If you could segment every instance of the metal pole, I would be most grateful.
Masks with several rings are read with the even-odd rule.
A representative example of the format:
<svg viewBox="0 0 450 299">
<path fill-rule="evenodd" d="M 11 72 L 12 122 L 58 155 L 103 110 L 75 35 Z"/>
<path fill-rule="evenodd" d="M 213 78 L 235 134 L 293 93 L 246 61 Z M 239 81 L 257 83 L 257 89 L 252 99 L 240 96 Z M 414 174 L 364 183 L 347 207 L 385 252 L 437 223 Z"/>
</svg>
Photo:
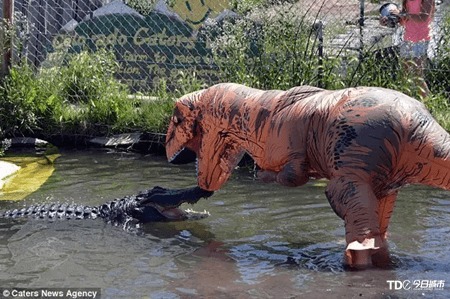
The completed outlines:
<svg viewBox="0 0 450 299">
<path fill-rule="evenodd" d="M 323 37 L 323 21 L 319 21 L 314 24 L 314 28 L 316 32 L 316 36 L 318 39 L 318 87 L 323 88 Z"/>
<path fill-rule="evenodd" d="M 9 38 L 9 40 L 4 43 L 6 47 L 5 49 L 1 49 L 6 51 L 3 53 L 2 70 L 2 75 L 5 76 L 9 73 L 9 70 L 11 66 L 12 52 L 12 38 L 13 37 L 9 36 L 13 25 L 14 0 L 3 0 L 3 22 L 5 22 L 5 30 L 1 33 L 3 34 L 2 38 Z"/>
<path fill-rule="evenodd" d="M 363 59 L 364 42 L 363 38 L 364 34 L 363 30 L 365 23 L 364 25 L 365 11 L 364 13 L 365 2 L 364 0 L 360 0 L 360 16 L 359 20 L 360 36 L 359 56 L 359 60 L 362 61 Z"/>
</svg>

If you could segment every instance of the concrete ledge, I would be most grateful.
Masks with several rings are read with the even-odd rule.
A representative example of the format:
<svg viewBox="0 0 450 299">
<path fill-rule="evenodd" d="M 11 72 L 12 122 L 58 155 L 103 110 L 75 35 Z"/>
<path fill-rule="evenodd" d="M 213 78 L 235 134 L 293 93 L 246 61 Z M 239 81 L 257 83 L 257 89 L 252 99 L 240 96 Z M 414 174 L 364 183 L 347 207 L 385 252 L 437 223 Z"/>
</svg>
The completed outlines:
<svg viewBox="0 0 450 299">
<path fill-rule="evenodd" d="M 109 137 L 96 137 L 92 139 L 89 140 L 89 143 L 104 147 L 110 147 L 129 146 L 139 142 L 141 138 L 142 133 L 130 133 L 128 134 L 120 134 Z"/>
<path fill-rule="evenodd" d="M 26 147 L 30 148 L 31 147 L 35 147 L 42 148 L 47 146 L 50 144 L 46 141 L 38 138 L 26 137 L 15 137 L 10 139 L 11 141 L 11 146 L 12 148 L 16 147 L 20 147 L 21 148 Z"/>
</svg>

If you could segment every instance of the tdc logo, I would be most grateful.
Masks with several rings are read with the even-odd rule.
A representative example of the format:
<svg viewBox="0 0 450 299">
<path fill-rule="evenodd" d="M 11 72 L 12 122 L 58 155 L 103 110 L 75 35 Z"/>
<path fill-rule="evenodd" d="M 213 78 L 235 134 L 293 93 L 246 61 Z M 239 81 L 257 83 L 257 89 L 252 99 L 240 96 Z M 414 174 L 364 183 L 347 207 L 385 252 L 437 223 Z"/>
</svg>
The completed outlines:
<svg viewBox="0 0 450 299">
<path fill-rule="evenodd" d="M 401 281 L 399 280 L 387 280 L 388 286 L 389 286 L 389 290 L 410 290 L 411 288 L 411 282 L 408 280 Z"/>
</svg>

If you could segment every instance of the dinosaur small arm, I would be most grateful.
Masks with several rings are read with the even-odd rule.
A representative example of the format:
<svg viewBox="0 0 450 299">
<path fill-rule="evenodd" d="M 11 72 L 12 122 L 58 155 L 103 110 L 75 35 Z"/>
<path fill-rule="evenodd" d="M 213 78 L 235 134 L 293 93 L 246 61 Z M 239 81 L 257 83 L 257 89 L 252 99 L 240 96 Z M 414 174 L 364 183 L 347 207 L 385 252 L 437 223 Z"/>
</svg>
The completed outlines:
<svg viewBox="0 0 450 299">
<path fill-rule="evenodd" d="M 389 223 L 399 188 L 407 184 L 422 184 L 450 190 L 450 136 L 433 118 L 422 103 L 397 91 L 382 88 L 366 87 L 351 88 L 333 91 L 307 86 L 295 87 L 286 91 L 274 90 L 263 91 L 232 83 L 223 83 L 181 97 L 176 103 L 166 136 L 166 152 L 170 162 L 186 147 L 197 154 L 197 184 L 203 189 L 213 191 L 220 189 L 228 179 L 244 153 L 248 153 L 259 167 L 258 177 L 267 182 L 275 182 L 287 186 L 300 186 L 306 183 L 311 177 L 329 179 L 325 194 L 334 212 L 345 221 L 347 247 L 345 253 L 346 263 L 353 267 L 384 266 L 388 258 L 386 236 Z"/>
</svg>

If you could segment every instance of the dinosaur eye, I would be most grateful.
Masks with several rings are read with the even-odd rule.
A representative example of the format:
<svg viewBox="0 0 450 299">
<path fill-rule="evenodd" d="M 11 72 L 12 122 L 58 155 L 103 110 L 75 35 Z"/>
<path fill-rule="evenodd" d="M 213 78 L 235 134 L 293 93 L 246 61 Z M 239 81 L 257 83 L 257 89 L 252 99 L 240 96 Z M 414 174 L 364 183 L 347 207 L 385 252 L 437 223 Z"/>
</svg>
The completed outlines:
<svg viewBox="0 0 450 299">
<path fill-rule="evenodd" d="M 180 117 L 174 116 L 172 118 L 172 122 L 176 125 L 180 124 L 182 120 L 183 119 L 178 118 Z"/>
</svg>

